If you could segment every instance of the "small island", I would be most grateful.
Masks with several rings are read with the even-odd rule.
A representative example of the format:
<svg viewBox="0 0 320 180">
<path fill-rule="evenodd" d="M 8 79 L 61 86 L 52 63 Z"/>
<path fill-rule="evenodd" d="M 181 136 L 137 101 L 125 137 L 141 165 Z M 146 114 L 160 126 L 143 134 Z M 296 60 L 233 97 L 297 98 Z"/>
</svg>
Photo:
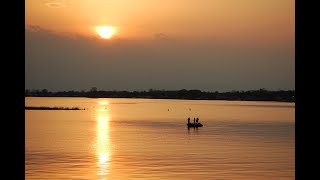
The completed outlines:
<svg viewBox="0 0 320 180">
<path fill-rule="evenodd" d="M 37 107 L 31 107 L 25 106 L 25 110 L 85 110 L 85 108 L 71 107 L 73 108 L 65 107 L 43 107 L 45 106 Z"/>
</svg>

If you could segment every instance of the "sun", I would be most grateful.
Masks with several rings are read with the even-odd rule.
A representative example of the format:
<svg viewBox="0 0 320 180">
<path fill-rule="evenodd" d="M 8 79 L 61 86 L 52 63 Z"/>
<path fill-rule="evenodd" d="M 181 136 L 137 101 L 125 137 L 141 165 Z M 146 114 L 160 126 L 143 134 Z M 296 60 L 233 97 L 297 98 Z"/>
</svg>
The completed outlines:
<svg viewBox="0 0 320 180">
<path fill-rule="evenodd" d="M 95 30 L 96 30 L 97 33 L 101 38 L 106 39 L 110 39 L 116 32 L 116 28 L 112 26 L 96 26 Z"/>
</svg>

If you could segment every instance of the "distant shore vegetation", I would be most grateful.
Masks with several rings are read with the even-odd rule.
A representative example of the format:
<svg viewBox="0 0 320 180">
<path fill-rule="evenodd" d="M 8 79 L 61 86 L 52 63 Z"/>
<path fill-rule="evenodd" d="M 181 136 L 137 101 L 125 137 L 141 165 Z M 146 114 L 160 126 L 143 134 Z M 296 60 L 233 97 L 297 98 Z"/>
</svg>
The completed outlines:
<svg viewBox="0 0 320 180">
<path fill-rule="evenodd" d="M 43 106 L 39 107 L 35 107 L 25 106 L 25 110 L 85 110 L 85 108 L 71 107 L 72 108 L 66 107 L 45 107 Z"/>
<path fill-rule="evenodd" d="M 80 90 L 82 91 L 73 91 L 75 90 L 65 91 L 51 92 L 46 89 L 40 89 L 42 90 L 34 89 L 31 90 L 27 89 L 25 91 L 25 96 L 28 97 L 77 97 L 100 98 L 137 98 L 160 99 L 174 99 L 197 100 L 230 100 L 253 101 L 272 101 L 291 102 L 295 102 L 295 90 L 281 90 L 273 91 L 264 89 L 243 91 L 219 92 L 217 91 L 213 92 L 209 92 L 201 91 L 196 89 L 192 90 L 188 90 L 184 89 L 180 90 L 158 90 L 150 89 L 147 91 L 120 91 L 114 90 L 112 91 L 98 90 L 95 86 L 88 91 Z"/>
</svg>

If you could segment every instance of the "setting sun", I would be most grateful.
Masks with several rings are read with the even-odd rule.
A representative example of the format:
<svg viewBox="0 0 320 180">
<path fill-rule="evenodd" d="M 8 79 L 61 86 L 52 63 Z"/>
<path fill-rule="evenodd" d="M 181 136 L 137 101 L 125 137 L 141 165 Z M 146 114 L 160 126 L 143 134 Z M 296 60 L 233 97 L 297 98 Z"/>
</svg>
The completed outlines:
<svg viewBox="0 0 320 180">
<path fill-rule="evenodd" d="M 111 26 L 98 26 L 94 29 L 96 29 L 96 31 L 101 38 L 105 39 L 109 39 L 114 35 L 116 31 L 115 27 Z"/>
</svg>

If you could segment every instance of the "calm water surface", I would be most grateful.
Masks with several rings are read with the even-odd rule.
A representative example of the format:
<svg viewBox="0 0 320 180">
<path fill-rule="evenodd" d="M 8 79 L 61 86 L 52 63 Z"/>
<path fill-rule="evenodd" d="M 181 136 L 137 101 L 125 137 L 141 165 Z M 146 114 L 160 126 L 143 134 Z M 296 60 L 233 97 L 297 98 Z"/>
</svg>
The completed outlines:
<svg viewBox="0 0 320 180">
<path fill-rule="evenodd" d="M 191 179 L 269 179 L 295 179 L 295 104 L 279 102 L 212 101 L 194 100 L 171 100 L 92 98 L 49 98 L 29 97 L 25 99 L 27 106 L 57 106 L 86 108 L 86 110 L 76 111 L 54 110 L 25 110 L 25 117 L 26 128 L 25 151 L 26 179 L 83 179 L 98 180 L 164 179 L 168 180 Z M 187 129 L 186 125 L 188 117 L 198 117 L 204 127 Z"/>
</svg>

